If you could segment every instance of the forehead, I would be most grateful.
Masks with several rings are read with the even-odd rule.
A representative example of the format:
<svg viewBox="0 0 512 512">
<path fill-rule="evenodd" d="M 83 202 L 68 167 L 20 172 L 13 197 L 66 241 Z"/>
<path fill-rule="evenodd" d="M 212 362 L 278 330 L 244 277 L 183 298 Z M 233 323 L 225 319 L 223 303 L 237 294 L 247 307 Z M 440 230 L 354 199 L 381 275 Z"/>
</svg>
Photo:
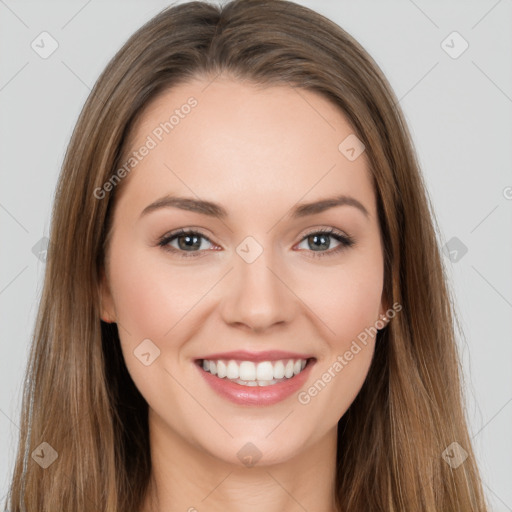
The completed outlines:
<svg viewBox="0 0 512 512">
<path fill-rule="evenodd" d="M 138 162 L 126 183 L 128 193 L 147 200 L 172 192 L 233 203 L 233 197 L 263 204 L 278 198 L 291 206 L 302 198 L 310 200 L 336 192 L 352 194 L 364 199 L 370 212 L 374 207 L 373 187 L 364 152 L 353 161 L 343 153 L 345 141 L 355 137 L 354 130 L 341 110 L 319 93 L 286 85 L 258 86 L 250 83 L 218 78 L 212 81 L 197 79 L 174 87 L 158 95 L 144 110 L 133 127 L 125 157 L 145 146 L 152 147 Z"/>
</svg>

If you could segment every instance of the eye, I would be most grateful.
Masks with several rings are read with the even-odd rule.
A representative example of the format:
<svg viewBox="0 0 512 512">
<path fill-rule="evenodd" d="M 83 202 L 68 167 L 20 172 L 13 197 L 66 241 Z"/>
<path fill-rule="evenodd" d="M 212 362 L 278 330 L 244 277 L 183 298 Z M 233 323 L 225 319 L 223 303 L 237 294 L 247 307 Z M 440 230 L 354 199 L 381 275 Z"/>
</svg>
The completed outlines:
<svg viewBox="0 0 512 512">
<path fill-rule="evenodd" d="M 209 244 L 213 243 L 204 235 L 197 231 L 181 229 L 177 231 L 164 236 L 158 243 L 163 249 L 172 252 L 181 252 L 180 256 L 186 257 L 191 256 L 197 256 L 201 249 L 205 249 L 201 241 L 206 240 Z M 177 242 L 177 247 L 172 245 L 173 242 Z"/>
<path fill-rule="evenodd" d="M 314 249 L 305 252 L 312 252 L 312 257 L 320 257 L 333 255 L 355 244 L 354 240 L 349 236 L 337 231 L 331 227 L 326 229 L 318 229 L 309 233 L 301 240 L 300 244 L 305 243 Z M 180 230 L 167 234 L 159 240 L 158 245 L 168 252 L 177 253 L 182 257 L 197 256 L 201 256 L 206 249 L 202 243 L 204 239 L 208 244 L 213 244 L 208 238 L 200 232 L 189 229 L 180 229 Z M 330 239 L 335 239 L 339 245 L 332 250 Z"/>
<path fill-rule="evenodd" d="M 349 236 L 337 231 L 332 228 L 327 228 L 314 231 L 306 235 L 300 243 L 306 243 L 309 247 L 313 247 L 312 254 L 313 257 L 319 257 L 330 256 L 338 253 L 341 251 L 354 245 L 354 240 Z M 331 249 L 331 240 L 333 238 L 337 241 L 339 245 L 333 249 Z"/>
</svg>

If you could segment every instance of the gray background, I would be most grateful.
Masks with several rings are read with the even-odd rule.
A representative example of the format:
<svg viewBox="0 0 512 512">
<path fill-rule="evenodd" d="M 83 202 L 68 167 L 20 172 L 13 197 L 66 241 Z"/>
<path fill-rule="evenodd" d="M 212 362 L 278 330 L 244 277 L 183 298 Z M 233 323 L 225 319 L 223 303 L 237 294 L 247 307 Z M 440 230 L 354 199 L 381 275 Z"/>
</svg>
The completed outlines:
<svg viewBox="0 0 512 512">
<path fill-rule="evenodd" d="M 440 244 L 447 244 L 453 255 L 444 257 L 465 337 L 459 340 L 465 373 L 468 415 L 477 458 L 482 471 L 486 492 L 495 512 L 512 511 L 512 321 L 512 0 L 453 1 L 401 0 L 390 1 L 298 1 L 326 15 L 352 34 L 372 55 L 391 82 L 409 123 L 440 227 Z M 168 3 L 164 1 L 87 1 L 37 2 L 0 0 L 0 128 L 1 152 L 0 224 L 2 245 L 0 271 L 1 348 L 0 375 L 0 501 L 6 492 L 15 452 L 23 375 L 44 272 L 44 262 L 32 250 L 48 232 L 54 189 L 62 159 L 77 116 L 95 80 L 114 53 L 135 30 Z M 45 60 L 30 47 L 43 30 L 49 32 L 60 46 Z M 448 36 L 457 30 L 470 46 L 455 59 L 454 52 L 461 51 L 463 42 Z"/>
</svg>

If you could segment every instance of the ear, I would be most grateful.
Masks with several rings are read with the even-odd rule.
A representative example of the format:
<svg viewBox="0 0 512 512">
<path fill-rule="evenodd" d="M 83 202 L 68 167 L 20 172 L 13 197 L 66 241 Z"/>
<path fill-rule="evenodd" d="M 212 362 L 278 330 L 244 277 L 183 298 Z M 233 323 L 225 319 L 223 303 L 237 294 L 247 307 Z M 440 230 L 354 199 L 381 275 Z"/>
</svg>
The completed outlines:
<svg viewBox="0 0 512 512">
<path fill-rule="evenodd" d="M 102 268 L 100 278 L 100 317 L 104 322 L 109 323 L 115 323 L 116 321 L 114 303 L 104 268 Z"/>
</svg>

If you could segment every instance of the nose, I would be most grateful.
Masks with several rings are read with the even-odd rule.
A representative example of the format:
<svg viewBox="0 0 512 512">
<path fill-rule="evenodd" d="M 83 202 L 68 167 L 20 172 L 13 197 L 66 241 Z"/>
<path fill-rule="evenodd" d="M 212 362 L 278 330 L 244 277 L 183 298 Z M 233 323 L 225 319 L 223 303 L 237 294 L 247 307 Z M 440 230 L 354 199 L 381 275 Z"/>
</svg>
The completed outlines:
<svg viewBox="0 0 512 512">
<path fill-rule="evenodd" d="M 223 319 L 226 323 L 256 332 L 264 332 L 277 325 L 284 325 L 290 322 L 297 309 L 298 299 L 287 283 L 286 275 L 272 260 L 270 250 L 264 250 L 258 258 L 251 263 L 246 262 L 235 253 L 234 258 L 234 268 L 230 273 L 225 285 L 227 290 L 221 311 Z"/>
</svg>

